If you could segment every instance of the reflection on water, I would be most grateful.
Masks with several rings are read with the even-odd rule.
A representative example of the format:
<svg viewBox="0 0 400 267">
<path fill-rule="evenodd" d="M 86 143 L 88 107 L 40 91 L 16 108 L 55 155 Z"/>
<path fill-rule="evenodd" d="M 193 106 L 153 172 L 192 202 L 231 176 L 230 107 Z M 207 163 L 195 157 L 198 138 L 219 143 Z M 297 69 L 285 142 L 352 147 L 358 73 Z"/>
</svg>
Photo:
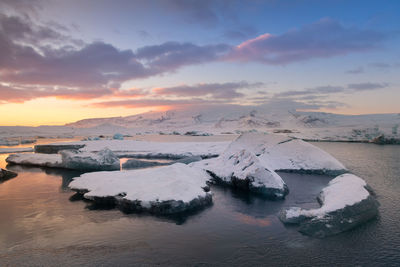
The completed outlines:
<svg viewBox="0 0 400 267">
<path fill-rule="evenodd" d="M 400 188 L 400 146 L 378 146 L 366 144 L 316 143 L 346 164 L 348 168 L 365 179 L 375 190 L 380 204 L 380 218 L 351 231 L 324 239 L 315 239 L 300 235 L 295 227 L 284 227 L 276 216 L 282 207 L 297 205 L 305 207 L 317 207 L 316 196 L 331 178 L 323 176 L 288 174 L 280 173 L 291 190 L 285 201 L 270 201 L 224 187 L 212 186 L 214 204 L 200 212 L 177 218 L 156 217 L 144 214 L 127 214 L 115 209 L 93 208 L 90 202 L 70 198 L 75 194 L 66 187 L 71 179 L 81 173 L 66 170 L 11 166 L 7 168 L 19 172 L 19 176 L 0 185 L 0 265 L 26 266 L 33 265 L 125 265 L 129 264 L 195 265 L 205 264 L 244 265 L 395 265 L 400 263 L 400 232 L 398 228 L 400 199 L 398 195 Z M 0 155 L 0 164 L 5 168 L 4 155 Z"/>
</svg>

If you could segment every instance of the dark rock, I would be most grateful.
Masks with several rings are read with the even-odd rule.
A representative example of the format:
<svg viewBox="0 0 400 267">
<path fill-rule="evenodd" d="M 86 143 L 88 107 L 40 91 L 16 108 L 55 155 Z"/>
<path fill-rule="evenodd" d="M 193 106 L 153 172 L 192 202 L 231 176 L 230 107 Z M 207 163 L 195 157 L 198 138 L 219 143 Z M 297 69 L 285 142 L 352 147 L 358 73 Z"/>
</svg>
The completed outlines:
<svg viewBox="0 0 400 267">
<path fill-rule="evenodd" d="M 0 182 L 2 182 L 8 180 L 17 176 L 18 174 L 14 172 L 10 171 L 0 168 Z"/>
</svg>

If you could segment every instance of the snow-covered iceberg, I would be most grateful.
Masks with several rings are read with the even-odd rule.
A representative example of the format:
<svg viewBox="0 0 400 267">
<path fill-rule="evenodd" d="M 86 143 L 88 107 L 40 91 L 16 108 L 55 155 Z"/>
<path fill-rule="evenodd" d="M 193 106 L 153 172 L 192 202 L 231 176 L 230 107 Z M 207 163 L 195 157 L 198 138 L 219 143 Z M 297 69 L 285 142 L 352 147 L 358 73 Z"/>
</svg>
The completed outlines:
<svg viewBox="0 0 400 267">
<path fill-rule="evenodd" d="M 172 214 L 200 208 L 212 202 L 212 196 L 206 183 L 209 177 L 203 170 L 193 168 L 181 163 L 177 163 L 172 165 L 158 168 L 124 171 L 100 172 L 86 173 L 76 178 L 70 183 L 69 187 L 73 190 L 84 195 L 85 198 L 98 202 L 111 202 L 126 211 L 146 211 L 157 214 Z"/>
<path fill-rule="evenodd" d="M 86 171 L 103 171 L 120 170 L 120 162 L 118 158 L 110 149 L 106 148 L 96 153 L 87 152 L 73 151 L 66 150 L 60 152 L 62 159 L 62 164 L 64 168 Z"/>
<path fill-rule="evenodd" d="M 18 153 L 9 155 L 6 159 L 6 162 L 13 164 L 26 165 L 56 168 L 64 168 L 85 171 L 120 170 L 120 162 L 118 157 L 109 149 L 106 148 L 96 153 L 66 150 L 62 151 L 58 154 L 27 153 Z"/>
<path fill-rule="evenodd" d="M 226 150 L 218 157 L 202 161 L 192 164 L 192 166 L 202 168 L 211 174 L 217 181 L 221 181 L 229 184 L 235 187 L 258 193 L 268 197 L 279 198 L 284 198 L 288 192 L 288 188 L 282 179 L 275 171 L 289 171 L 330 174 L 337 174 L 345 172 L 346 168 L 340 162 L 330 155 L 322 150 L 304 141 L 280 135 L 257 133 L 247 133 L 241 135 L 237 139 L 230 143 Z"/>
<path fill-rule="evenodd" d="M 363 179 L 352 174 L 343 174 L 330 181 L 327 187 L 325 187 L 317 198 L 321 208 L 305 210 L 298 207 L 294 207 L 281 211 L 279 216 L 282 222 L 288 224 L 300 224 L 299 231 L 307 235 L 318 237 L 323 237 L 339 233 L 353 228 L 377 216 L 379 204 L 373 195 L 371 190 Z"/>
<path fill-rule="evenodd" d="M 237 188 L 242 189 L 259 194 L 266 197 L 277 199 L 283 199 L 288 192 L 288 189 L 286 185 L 279 175 L 265 166 L 253 152 L 243 149 L 236 150 L 236 147 L 231 147 L 217 158 L 193 163 L 191 166 L 204 169 L 218 182 L 222 182 Z"/>
<path fill-rule="evenodd" d="M 29 153 L 19 153 L 15 154 L 11 154 L 6 158 L 6 162 L 13 164 L 26 165 L 45 167 L 59 168 L 63 167 L 61 155 L 57 154 L 49 154 Z"/>
<path fill-rule="evenodd" d="M 254 152 L 254 154 L 258 156 L 260 161 L 266 166 L 276 171 L 304 172 L 307 173 L 317 173 L 333 175 L 337 175 L 346 172 L 346 167 L 331 155 L 317 147 L 301 140 L 279 135 L 269 134 L 249 133 L 247 134 L 243 134 L 230 144 L 230 149 L 235 148 L 235 149 L 246 148 L 246 149 Z"/>
<path fill-rule="evenodd" d="M 331 155 L 317 147 L 311 144 L 298 139 L 292 139 L 275 145 L 266 150 L 260 157 L 260 160 L 273 167 L 275 171 L 303 172 L 308 173 L 318 173 L 332 175 L 337 175 L 346 172 L 346 167 Z"/>
</svg>

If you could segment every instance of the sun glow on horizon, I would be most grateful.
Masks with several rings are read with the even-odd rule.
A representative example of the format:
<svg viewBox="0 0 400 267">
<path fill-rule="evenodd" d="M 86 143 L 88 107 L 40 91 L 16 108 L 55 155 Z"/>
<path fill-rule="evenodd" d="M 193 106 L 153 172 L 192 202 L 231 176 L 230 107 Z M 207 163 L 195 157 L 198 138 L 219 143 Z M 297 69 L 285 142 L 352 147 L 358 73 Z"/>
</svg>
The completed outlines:
<svg viewBox="0 0 400 267">
<path fill-rule="evenodd" d="M 0 117 L 0 126 L 29 126 L 52 125 L 62 125 L 84 119 L 126 116 L 134 115 L 150 111 L 159 110 L 163 110 L 163 107 L 129 108 L 118 107 L 108 108 L 96 108 L 88 106 L 88 102 L 81 101 L 63 100 L 52 98 L 42 98 L 24 102 L 26 103 L 12 103 L 0 105 L 0 112 L 7 115 Z"/>
</svg>

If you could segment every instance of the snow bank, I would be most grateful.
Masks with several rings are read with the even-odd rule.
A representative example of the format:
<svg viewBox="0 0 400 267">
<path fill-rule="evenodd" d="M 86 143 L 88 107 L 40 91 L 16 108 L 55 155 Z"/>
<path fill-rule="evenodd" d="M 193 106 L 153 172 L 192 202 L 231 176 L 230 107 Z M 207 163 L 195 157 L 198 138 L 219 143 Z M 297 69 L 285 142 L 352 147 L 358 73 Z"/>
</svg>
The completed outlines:
<svg viewBox="0 0 400 267">
<path fill-rule="evenodd" d="M 226 183 L 234 187 L 243 189 L 260 194 L 267 197 L 281 199 L 288 193 L 288 189 L 286 185 L 279 175 L 262 164 L 257 156 L 253 153 L 245 149 L 236 150 L 236 146 L 232 146 L 218 157 L 218 158 L 206 160 L 194 163 L 191 166 L 204 169 L 205 170 L 218 181 Z"/>
<path fill-rule="evenodd" d="M 57 154 L 46 154 L 32 153 L 26 154 L 20 153 L 22 154 L 13 154 L 9 155 L 6 159 L 6 162 L 13 164 L 28 165 L 46 167 L 63 167 L 61 155 Z"/>
<path fill-rule="evenodd" d="M 103 172 L 86 173 L 74 179 L 69 186 L 72 190 L 83 193 L 85 198 L 95 201 L 104 201 L 105 199 L 113 202 L 124 209 L 131 211 L 148 211 L 152 213 L 165 214 L 177 213 L 202 207 L 212 202 L 211 193 L 205 191 L 209 177 L 204 171 L 190 167 L 181 163 L 177 163 L 172 165 L 158 168 L 125 171 Z"/>
<path fill-rule="evenodd" d="M 372 195 L 370 190 L 364 180 L 352 174 L 343 174 L 330 181 L 329 185 L 323 189 L 318 198 L 321 208 L 306 210 L 296 207 L 281 211 L 280 218 L 284 223 L 289 223 L 300 224 L 300 232 L 313 236 L 322 237 L 348 230 L 373 218 L 378 214 L 378 203 Z"/>
<path fill-rule="evenodd" d="M 118 158 L 110 149 L 106 148 L 96 153 L 87 152 L 73 151 L 66 150 L 60 152 L 62 159 L 62 164 L 64 168 L 72 169 L 76 170 L 91 171 L 96 170 L 100 171 L 113 170 L 120 170 L 120 162 Z"/>
</svg>

